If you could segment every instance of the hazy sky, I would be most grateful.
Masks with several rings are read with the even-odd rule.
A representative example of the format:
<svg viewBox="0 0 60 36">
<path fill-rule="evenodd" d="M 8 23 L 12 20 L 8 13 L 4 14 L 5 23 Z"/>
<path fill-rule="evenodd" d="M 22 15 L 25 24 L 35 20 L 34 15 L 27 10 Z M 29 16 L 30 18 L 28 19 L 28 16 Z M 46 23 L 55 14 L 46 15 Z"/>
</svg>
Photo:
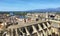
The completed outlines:
<svg viewBox="0 0 60 36">
<path fill-rule="evenodd" d="M 40 9 L 51 8 L 55 8 L 60 7 L 60 0 L 0 0 L 0 11 L 23 11 L 27 10 Z"/>
</svg>

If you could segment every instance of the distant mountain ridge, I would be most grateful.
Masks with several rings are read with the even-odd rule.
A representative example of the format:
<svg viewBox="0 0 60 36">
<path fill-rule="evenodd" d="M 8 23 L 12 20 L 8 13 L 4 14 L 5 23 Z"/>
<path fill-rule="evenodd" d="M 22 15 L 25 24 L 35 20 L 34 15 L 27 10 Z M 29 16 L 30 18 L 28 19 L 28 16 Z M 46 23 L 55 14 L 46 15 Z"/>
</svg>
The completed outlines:
<svg viewBox="0 0 60 36">
<path fill-rule="evenodd" d="M 54 8 L 42 9 L 38 9 L 27 11 L 30 12 L 60 12 L 60 7 L 58 8 Z"/>
<path fill-rule="evenodd" d="M 38 9 L 26 11 L 0 11 L 1 12 L 60 12 L 60 7 L 56 8 L 52 8 L 44 9 Z"/>
</svg>

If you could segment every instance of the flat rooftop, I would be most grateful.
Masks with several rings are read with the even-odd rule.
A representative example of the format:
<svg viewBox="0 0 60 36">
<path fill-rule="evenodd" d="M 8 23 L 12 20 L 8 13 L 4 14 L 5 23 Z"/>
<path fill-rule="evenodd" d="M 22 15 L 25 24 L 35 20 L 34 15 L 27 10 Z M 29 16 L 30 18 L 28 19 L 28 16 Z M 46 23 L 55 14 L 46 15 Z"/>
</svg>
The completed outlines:
<svg viewBox="0 0 60 36">
<path fill-rule="evenodd" d="M 7 28 L 8 29 L 19 28 L 32 25 L 44 22 L 47 22 L 45 21 L 39 21 L 41 20 L 37 21 L 27 23 L 23 23 L 19 22 L 18 25 L 12 25 Z"/>
</svg>

